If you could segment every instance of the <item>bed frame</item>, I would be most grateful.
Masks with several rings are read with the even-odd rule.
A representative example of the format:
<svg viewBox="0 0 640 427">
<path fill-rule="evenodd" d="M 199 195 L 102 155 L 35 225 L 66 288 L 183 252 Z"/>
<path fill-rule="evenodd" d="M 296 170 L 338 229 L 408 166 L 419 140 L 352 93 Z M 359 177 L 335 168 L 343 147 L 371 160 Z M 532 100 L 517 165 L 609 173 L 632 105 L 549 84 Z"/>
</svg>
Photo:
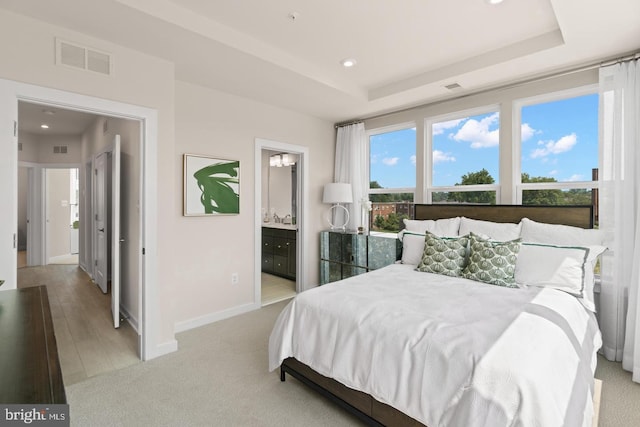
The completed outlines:
<svg viewBox="0 0 640 427">
<path fill-rule="evenodd" d="M 584 228 L 593 228 L 593 206 L 544 206 L 496 205 L 436 204 L 432 205 L 416 204 L 414 208 L 414 219 L 419 220 L 434 220 L 462 216 L 473 219 L 497 222 L 508 222 L 517 223 L 525 217 L 538 222 L 569 225 Z M 347 387 L 337 381 L 319 374 L 309 367 L 293 358 L 287 358 L 281 365 L 280 380 L 285 381 L 286 372 L 317 391 L 371 426 L 423 426 L 425 425 L 394 408 L 378 401 L 370 395 Z M 594 398 L 598 398 L 594 426 L 597 425 L 597 410 L 599 403 L 599 383 L 598 381 Z"/>
</svg>

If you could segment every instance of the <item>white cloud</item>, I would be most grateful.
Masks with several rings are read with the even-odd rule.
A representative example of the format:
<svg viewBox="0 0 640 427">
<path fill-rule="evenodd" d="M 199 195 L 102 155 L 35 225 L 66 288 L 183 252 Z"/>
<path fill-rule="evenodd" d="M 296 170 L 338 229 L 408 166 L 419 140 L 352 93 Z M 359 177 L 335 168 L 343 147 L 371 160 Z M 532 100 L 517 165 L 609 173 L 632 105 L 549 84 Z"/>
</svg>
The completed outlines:
<svg viewBox="0 0 640 427">
<path fill-rule="evenodd" d="M 414 165 L 416 165 L 416 155 L 412 155 L 410 158 L 411 163 Z"/>
<path fill-rule="evenodd" d="M 558 174 L 558 171 L 557 170 L 553 170 L 549 172 L 548 175 L 553 176 L 554 176 Z"/>
<path fill-rule="evenodd" d="M 531 126 L 527 123 L 523 123 L 521 126 L 521 139 L 523 142 L 531 138 L 536 132 L 536 130 L 530 127 Z"/>
<path fill-rule="evenodd" d="M 583 180 L 583 175 L 579 174 L 575 174 L 568 178 L 568 181 L 572 182 L 581 181 Z"/>
<path fill-rule="evenodd" d="M 456 161 L 455 157 L 451 156 L 451 153 L 446 153 L 442 151 L 438 150 L 434 150 L 433 153 L 433 164 L 435 164 L 445 162 L 454 162 Z"/>
<path fill-rule="evenodd" d="M 541 157 L 545 157 L 551 154 L 558 154 L 563 153 L 569 151 L 574 147 L 577 142 L 577 137 L 575 133 L 561 137 L 558 141 L 539 141 L 538 144 L 543 148 L 538 148 L 532 151 L 530 155 L 532 159 Z"/>
<path fill-rule="evenodd" d="M 471 148 L 483 148 L 495 146 L 499 144 L 499 129 L 489 130 L 492 125 L 498 122 L 499 118 L 499 113 L 495 113 L 486 117 L 479 121 L 472 119 L 467 120 L 464 124 L 453 137 L 456 141 L 463 141 L 471 143 Z"/>
<path fill-rule="evenodd" d="M 388 166 L 394 166 L 398 163 L 399 159 L 399 157 L 393 157 L 389 158 L 385 158 L 382 160 L 383 164 L 387 165 Z"/>
<path fill-rule="evenodd" d="M 434 135 L 438 135 L 442 134 L 446 131 L 445 130 L 457 127 L 460 123 L 466 120 L 466 118 L 462 118 L 462 119 L 451 120 L 449 121 L 437 123 L 433 124 L 432 129 L 432 134 Z"/>
</svg>

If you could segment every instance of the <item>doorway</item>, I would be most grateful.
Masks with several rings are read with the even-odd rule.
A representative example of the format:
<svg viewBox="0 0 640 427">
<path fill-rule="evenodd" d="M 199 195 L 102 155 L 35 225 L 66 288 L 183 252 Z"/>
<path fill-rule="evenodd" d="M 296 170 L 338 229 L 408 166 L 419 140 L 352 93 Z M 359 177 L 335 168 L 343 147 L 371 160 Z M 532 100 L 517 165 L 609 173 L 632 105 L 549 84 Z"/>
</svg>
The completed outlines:
<svg viewBox="0 0 640 427">
<path fill-rule="evenodd" d="M 256 304 L 265 305 L 291 298 L 304 289 L 307 271 L 305 264 L 306 206 L 308 149 L 305 147 L 257 138 L 256 143 L 256 251 L 255 255 L 256 263 L 255 285 L 256 289 Z"/>
</svg>

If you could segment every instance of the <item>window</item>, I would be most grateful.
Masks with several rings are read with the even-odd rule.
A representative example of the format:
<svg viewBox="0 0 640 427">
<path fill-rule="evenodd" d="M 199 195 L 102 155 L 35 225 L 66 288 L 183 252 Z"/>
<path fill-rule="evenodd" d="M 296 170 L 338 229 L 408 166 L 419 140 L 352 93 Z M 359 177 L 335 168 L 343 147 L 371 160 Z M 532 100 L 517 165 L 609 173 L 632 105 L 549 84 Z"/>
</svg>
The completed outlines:
<svg viewBox="0 0 640 427">
<path fill-rule="evenodd" d="M 413 205 L 416 182 L 416 129 L 413 123 L 392 128 L 388 128 L 372 131 L 369 136 L 369 179 L 370 183 L 369 198 L 372 202 L 369 229 L 374 231 L 389 232 L 396 232 L 400 230 L 403 218 L 410 218 L 413 213 Z"/>
<path fill-rule="evenodd" d="M 498 197 L 499 183 L 499 137 L 500 117 L 496 107 L 482 109 L 450 115 L 427 121 L 427 150 L 431 152 L 430 159 L 431 171 L 426 170 L 427 182 L 427 199 L 434 203 L 472 203 L 495 204 Z"/>
<path fill-rule="evenodd" d="M 598 109 L 599 98 L 597 93 L 584 93 L 589 88 L 567 94 L 547 94 L 544 99 L 537 98 L 521 101 L 515 105 L 520 108 L 520 167 L 521 173 L 517 193 L 517 199 L 521 204 L 572 205 L 597 205 L 597 174 L 599 158 Z"/>
</svg>

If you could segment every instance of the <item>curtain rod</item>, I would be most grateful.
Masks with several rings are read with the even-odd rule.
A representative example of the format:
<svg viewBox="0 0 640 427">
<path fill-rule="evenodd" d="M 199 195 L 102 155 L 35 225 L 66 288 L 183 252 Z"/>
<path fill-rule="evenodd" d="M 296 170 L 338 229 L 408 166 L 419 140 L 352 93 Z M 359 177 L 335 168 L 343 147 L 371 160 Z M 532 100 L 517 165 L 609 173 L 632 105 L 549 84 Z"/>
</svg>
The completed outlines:
<svg viewBox="0 0 640 427">
<path fill-rule="evenodd" d="M 523 85 L 558 77 L 574 74 L 580 72 L 633 60 L 640 59 L 640 50 L 633 53 L 625 54 L 621 56 L 599 61 L 560 71 L 515 82 L 509 84 L 481 89 L 464 94 L 455 97 L 443 99 L 432 102 L 379 114 L 337 123 L 333 127 L 337 128 L 359 123 L 369 120 L 385 117 L 428 106 L 436 105 L 492 91 L 509 89 Z"/>
</svg>

